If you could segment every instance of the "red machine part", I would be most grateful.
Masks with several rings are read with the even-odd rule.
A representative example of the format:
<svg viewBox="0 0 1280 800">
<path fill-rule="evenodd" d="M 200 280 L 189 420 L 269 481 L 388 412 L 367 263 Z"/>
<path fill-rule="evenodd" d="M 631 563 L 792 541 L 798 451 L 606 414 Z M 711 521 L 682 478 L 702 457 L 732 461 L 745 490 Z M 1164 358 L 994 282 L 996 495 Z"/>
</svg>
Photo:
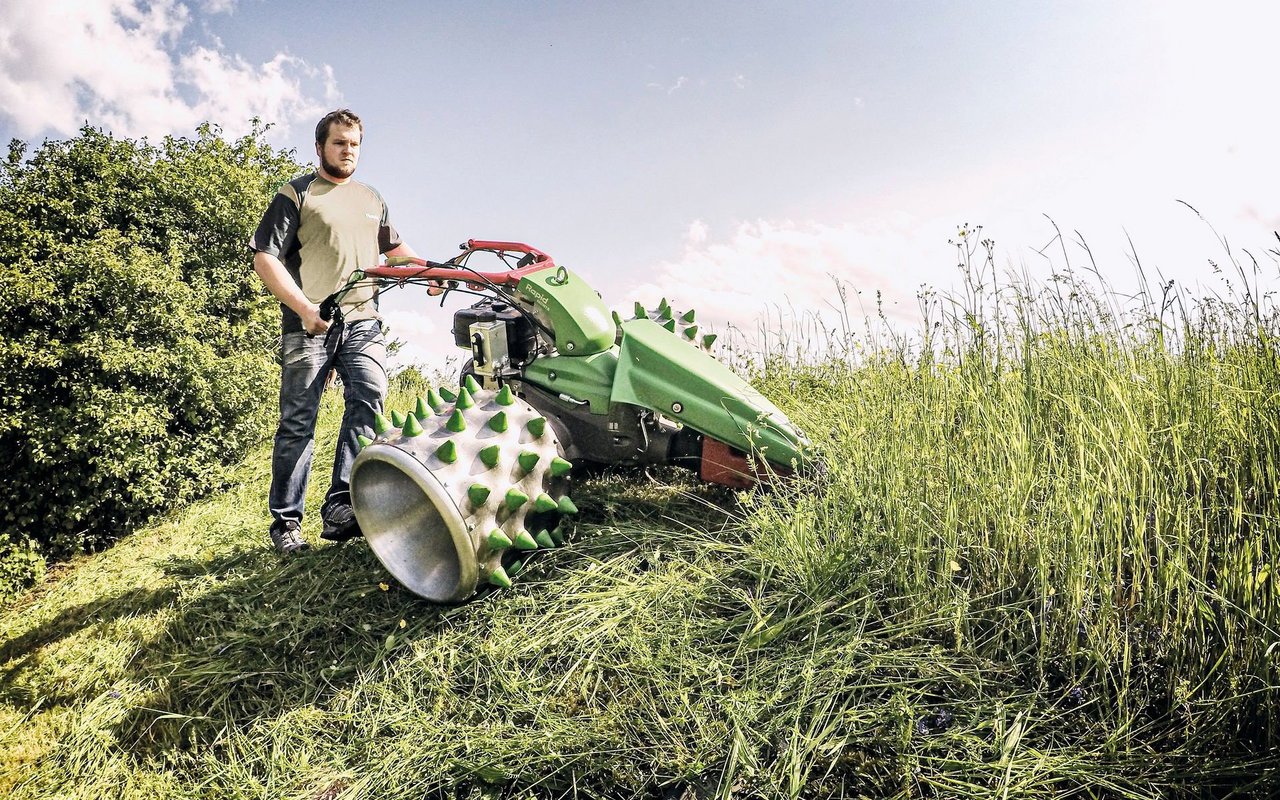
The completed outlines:
<svg viewBox="0 0 1280 800">
<path fill-rule="evenodd" d="M 700 477 L 704 480 L 737 489 L 749 488 L 759 483 L 768 485 L 773 477 L 785 477 L 793 473 L 790 470 L 766 463 L 759 459 L 751 458 L 726 444 L 708 436 L 703 436 L 702 443 Z"/>
<path fill-rule="evenodd" d="M 491 252 L 500 256 L 519 254 L 533 257 L 533 262 L 526 266 L 501 272 L 483 272 L 462 269 L 449 263 L 438 264 L 417 258 L 398 260 L 413 266 L 376 266 L 363 269 L 365 276 L 399 280 L 418 279 L 475 281 L 481 279 L 497 285 L 514 285 L 528 274 L 557 266 L 551 256 L 529 245 L 522 243 L 480 240 L 471 239 L 467 241 L 459 260 L 477 252 Z"/>
</svg>

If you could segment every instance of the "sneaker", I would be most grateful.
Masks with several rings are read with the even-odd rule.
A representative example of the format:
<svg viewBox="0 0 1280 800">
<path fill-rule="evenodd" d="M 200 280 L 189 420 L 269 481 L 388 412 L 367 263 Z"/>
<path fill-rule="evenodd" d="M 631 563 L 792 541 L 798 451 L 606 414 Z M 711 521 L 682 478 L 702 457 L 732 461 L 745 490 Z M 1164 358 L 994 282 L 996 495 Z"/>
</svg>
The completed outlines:
<svg viewBox="0 0 1280 800">
<path fill-rule="evenodd" d="M 273 546 L 277 553 L 287 556 L 310 549 L 310 545 L 300 536 L 300 527 L 297 522 L 290 520 L 285 522 L 279 527 L 273 526 L 270 532 L 270 538 Z"/>
<path fill-rule="evenodd" d="M 362 536 L 353 508 L 348 503 L 332 505 L 324 514 L 324 526 L 320 536 L 327 541 L 342 542 Z"/>
</svg>

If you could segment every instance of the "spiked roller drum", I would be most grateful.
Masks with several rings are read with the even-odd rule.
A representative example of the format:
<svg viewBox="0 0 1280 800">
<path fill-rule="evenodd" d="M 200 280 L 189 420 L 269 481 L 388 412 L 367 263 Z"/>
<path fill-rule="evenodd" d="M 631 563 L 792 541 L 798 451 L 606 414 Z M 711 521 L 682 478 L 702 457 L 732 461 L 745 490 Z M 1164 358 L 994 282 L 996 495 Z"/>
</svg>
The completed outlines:
<svg viewBox="0 0 1280 800">
<path fill-rule="evenodd" d="M 436 603 L 462 602 L 487 585 L 506 587 L 534 553 L 563 543 L 561 517 L 578 511 L 566 492 L 570 467 L 551 426 L 533 407 L 511 393 L 509 387 L 486 392 L 469 375 L 457 395 L 446 389 L 428 391 L 412 412 L 376 420 L 376 438 L 366 441 L 353 464 L 350 484 L 354 510 L 368 545 L 391 574 L 413 593 Z"/>
</svg>

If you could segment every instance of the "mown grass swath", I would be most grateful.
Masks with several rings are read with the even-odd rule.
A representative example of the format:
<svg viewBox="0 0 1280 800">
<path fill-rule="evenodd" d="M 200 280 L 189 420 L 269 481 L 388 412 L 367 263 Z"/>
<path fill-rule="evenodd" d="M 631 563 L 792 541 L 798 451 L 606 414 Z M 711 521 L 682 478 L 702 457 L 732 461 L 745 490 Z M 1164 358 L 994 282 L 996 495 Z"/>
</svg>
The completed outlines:
<svg viewBox="0 0 1280 800">
<path fill-rule="evenodd" d="M 1194 303 L 1161 288 L 1126 299 L 1065 269 L 1044 285 L 996 281 L 988 252 L 968 228 L 956 242 L 969 279 L 959 298 L 924 297 L 926 327 L 915 337 L 828 333 L 756 356 L 753 380 L 824 447 L 827 471 L 766 492 L 730 494 L 671 473 L 589 477 L 575 493 L 584 515 L 570 544 L 537 562 L 513 588 L 459 609 L 429 608 L 386 580 L 364 545 L 348 543 L 282 565 L 263 548 L 261 511 L 266 449 L 244 464 L 240 485 L 76 565 L 4 616 L 0 634 L 0 789 L 18 797 L 357 797 L 453 794 L 463 797 L 1051 797 L 1271 796 L 1280 791 L 1280 590 L 1273 575 L 1280 541 L 1277 320 L 1271 296 L 1258 296 L 1251 263 L 1231 276 L 1232 294 Z M 405 410 L 421 387 L 410 374 L 392 402 Z M 337 410 L 328 406 L 321 449 L 332 446 Z M 801 361 L 786 349 L 826 347 L 826 357 Z"/>
</svg>

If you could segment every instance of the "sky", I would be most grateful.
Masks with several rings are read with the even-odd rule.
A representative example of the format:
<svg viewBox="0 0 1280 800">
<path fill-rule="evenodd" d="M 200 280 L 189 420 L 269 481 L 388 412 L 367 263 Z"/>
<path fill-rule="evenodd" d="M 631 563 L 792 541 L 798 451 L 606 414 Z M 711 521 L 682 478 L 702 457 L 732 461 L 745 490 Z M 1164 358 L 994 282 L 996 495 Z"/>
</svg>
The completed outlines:
<svg viewBox="0 0 1280 800">
<path fill-rule="evenodd" d="M 580 274 L 620 310 L 668 296 L 678 308 L 697 307 L 702 323 L 751 334 L 808 318 L 834 324 L 843 295 L 855 318 L 880 308 L 896 324 L 915 324 L 921 287 L 956 292 L 958 226 L 983 226 L 976 238 L 994 238 L 997 269 L 1044 280 L 1056 266 L 1089 264 L 1121 289 L 1135 282 L 1135 264 L 1195 295 L 1219 290 L 1226 249 L 1259 260 L 1264 292 L 1280 283 L 1272 256 L 1280 223 L 1280 109 L 1273 90 L 1280 67 L 1280 8 L 1271 3 L 1113 2 L 718 2 L 384 2 L 367 4 L 249 0 L 6 0 L 0 8 L 0 140 L 72 137 L 85 122 L 126 137 L 189 135 L 206 119 L 236 136 L 257 116 L 274 123 L 270 140 L 310 161 L 313 124 L 328 109 L 350 106 L 366 123 L 358 177 L 380 190 L 403 237 L 424 257 L 443 261 L 468 237 L 529 242 Z M 386 297 L 384 313 L 408 360 L 432 362 L 451 354 L 450 317 L 466 297 L 438 302 L 413 289 Z"/>
</svg>

